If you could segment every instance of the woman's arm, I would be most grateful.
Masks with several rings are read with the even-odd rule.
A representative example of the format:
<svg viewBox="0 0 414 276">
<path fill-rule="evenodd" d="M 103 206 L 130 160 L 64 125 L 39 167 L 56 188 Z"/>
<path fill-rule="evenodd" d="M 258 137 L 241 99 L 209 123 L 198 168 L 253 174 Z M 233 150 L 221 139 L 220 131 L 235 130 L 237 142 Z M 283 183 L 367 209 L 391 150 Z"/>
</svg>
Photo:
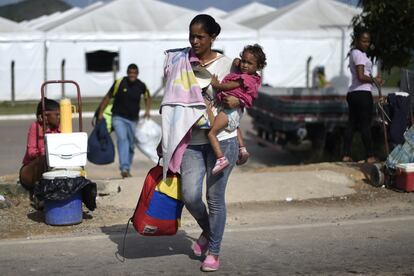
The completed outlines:
<svg viewBox="0 0 414 276">
<path fill-rule="evenodd" d="M 373 81 L 370 76 L 366 76 L 364 73 L 364 65 L 356 65 L 356 69 L 357 75 L 358 80 L 363 83 L 368 83 L 372 84 L 373 82 Z M 380 85 L 382 86 L 384 84 L 384 80 L 379 76 L 377 76 L 376 78 L 375 76 L 375 81 Z"/>
<path fill-rule="evenodd" d="M 237 97 L 225 94 L 225 92 L 224 91 L 224 96 L 221 103 L 226 108 L 232 109 L 240 107 L 244 106 L 242 104 L 242 103 Z"/>
<path fill-rule="evenodd" d="M 40 130 L 36 129 L 39 127 L 37 124 L 32 124 L 28 132 L 27 141 L 27 150 L 28 156 L 32 159 L 34 159 L 42 155 L 42 153 L 38 147 L 38 142 L 39 144 L 38 138 L 39 140 L 38 133 Z"/>
</svg>

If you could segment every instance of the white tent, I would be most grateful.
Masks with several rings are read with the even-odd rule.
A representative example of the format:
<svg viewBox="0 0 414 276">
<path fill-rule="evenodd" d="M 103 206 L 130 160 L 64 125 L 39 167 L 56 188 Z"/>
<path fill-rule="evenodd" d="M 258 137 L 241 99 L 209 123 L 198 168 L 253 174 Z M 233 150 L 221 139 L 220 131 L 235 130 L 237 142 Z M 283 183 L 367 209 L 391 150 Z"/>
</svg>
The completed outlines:
<svg viewBox="0 0 414 276">
<path fill-rule="evenodd" d="M 38 99 L 40 96 L 40 86 L 43 80 L 43 50 L 44 46 L 42 33 L 28 29 L 12 21 L 0 17 L 0 81 L 1 85 L 0 96 L 0 101 L 8 101 L 12 99 L 12 72 L 14 72 L 14 82 L 15 100 Z"/>
<path fill-rule="evenodd" d="M 36 26 L 36 29 L 42 31 L 47 31 L 56 27 L 72 20 L 95 9 L 104 4 L 102 1 L 98 1 L 86 7 L 81 9 L 76 7 L 66 11 L 59 16 L 48 20 L 40 25 Z"/>
<path fill-rule="evenodd" d="M 256 2 L 252 2 L 235 10 L 222 17 L 225 19 L 231 20 L 231 21 L 240 23 L 240 22 L 269 13 L 270 12 L 276 11 L 276 8 L 260 3 Z"/>
<path fill-rule="evenodd" d="M 225 11 L 217 8 L 215 7 L 209 7 L 199 13 L 208 14 L 212 16 L 217 19 L 225 16 L 229 13 Z"/>
<path fill-rule="evenodd" d="M 162 68 L 164 57 L 163 52 L 167 49 L 188 46 L 188 26 L 190 21 L 197 13 L 191 10 L 154 0 L 117 0 L 103 5 L 68 22 L 54 28 L 47 32 L 47 79 L 61 79 L 61 65 L 64 60 L 65 79 L 72 79 L 79 82 L 84 96 L 103 96 L 112 84 L 113 80 L 113 74 L 111 70 L 111 62 L 114 57 L 119 58 L 119 66 L 118 77 L 124 75 L 128 64 L 135 63 L 140 67 L 140 77 L 148 86 L 152 93 L 161 87 Z M 216 43 L 216 47 L 225 50 L 229 56 L 238 55 L 247 37 L 255 38 L 255 32 L 249 32 L 249 28 L 224 20 L 218 20 L 222 27 L 222 33 Z M 59 95 L 59 88 L 47 92 Z"/>
<path fill-rule="evenodd" d="M 306 60 L 312 56 L 311 67 L 324 66 L 327 78 L 337 87 L 347 86 L 349 81 L 349 74 L 347 68 L 346 54 L 349 49 L 350 30 L 348 27 L 351 23 L 352 17 L 360 12 L 360 10 L 332 0 L 300 0 L 279 10 L 241 22 L 242 25 L 258 30 L 260 43 L 264 48 L 269 62 L 264 71 L 264 82 L 276 86 L 306 86 Z"/>
<path fill-rule="evenodd" d="M 36 30 L 41 30 L 41 27 L 61 19 L 64 18 L 68 17 L 75 13 L 79 12 L 81 9 L 77 7 L 74 7 L 74 8 L 67 10 L 63 12 L 56 12 L 49 15 L 43 15 L 37 18 L 35 18 L 31 20 L 26 20 L 19 23 L 22 26 Z"/>
</svg>

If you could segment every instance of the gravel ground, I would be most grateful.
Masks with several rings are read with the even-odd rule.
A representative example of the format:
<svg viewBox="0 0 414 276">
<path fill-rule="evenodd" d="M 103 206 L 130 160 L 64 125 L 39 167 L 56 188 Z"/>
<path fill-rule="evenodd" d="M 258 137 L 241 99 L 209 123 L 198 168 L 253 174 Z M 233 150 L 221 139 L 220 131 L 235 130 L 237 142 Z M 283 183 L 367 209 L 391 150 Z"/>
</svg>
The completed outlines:
<svg viewBox="0 0 414 276">
<path fill-rule="evenodd" d="M 319 215 L 304 217 L 302 214 L 312 208 L 326 212 L 336 212 L 336 217 L 351 218 L 356 207 L 359 212 L 366 212 L 367 216 L 375 216 L 377 212 L 382 214 L 404 209 L 414 209 L 414 193 L 402 193 L 384 188 L 376 188 L 369 185 L 365 173 L 369 168 L 363 164 L 346 165 L 339 163 L 323 163 L 310 165 L 275 167 L 254 168 L 258 172 L 269 172 L 294 171 L 325 170 L 331 170 L 345 174 L 354 181 L 355 194 L 336 198 L 329 198 L 287 202 L 277 202 L 243 203 L 233 204 L 228 207 L 228 225 L 247 223 L 253 221 L 258 212 L 271 212 L 277 216 L 289 216 L 302 223 L 317 220 Z M 94 233 L 110 226 L 115 231 L 121 231 L 133 213 L 133 209 L 120 208 L 102 203 L 106 197 L 97 197 L 98 208 L 93 212 L 89 212 L 84 208 L 84 218 L 81 224 L 70 226 L 49 226 L 44 223 L 43 213 L 35 210 L 31 207 L 27 195 L 13 196 L 8 196 L 12 204 L 11 208 L 0 209 L 0 239 L 21 238 L 29 239 L 33 237 L 54 235 L 83 234 Z M 182 220 L 182 228 L 195 228 L 196 224 L 193 218 L 184 209 Z"/>
</svg>

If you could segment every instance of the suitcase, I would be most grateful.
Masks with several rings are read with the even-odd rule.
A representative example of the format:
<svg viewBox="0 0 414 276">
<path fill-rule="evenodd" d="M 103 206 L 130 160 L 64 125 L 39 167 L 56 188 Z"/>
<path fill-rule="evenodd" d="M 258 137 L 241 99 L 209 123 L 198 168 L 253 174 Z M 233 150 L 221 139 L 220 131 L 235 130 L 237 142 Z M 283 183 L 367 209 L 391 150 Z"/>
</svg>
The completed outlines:
<svg viewBox="0 0 414 276">
<path fill-rule="evenodd" d="M 395 187 L 400 190 L 407 192 L 413 192 L 414 190 L 414 163 L 405 163 L 403 164 L 398 164 L 396 165 L 397 169 L 396 172 Z"/>
</svg>

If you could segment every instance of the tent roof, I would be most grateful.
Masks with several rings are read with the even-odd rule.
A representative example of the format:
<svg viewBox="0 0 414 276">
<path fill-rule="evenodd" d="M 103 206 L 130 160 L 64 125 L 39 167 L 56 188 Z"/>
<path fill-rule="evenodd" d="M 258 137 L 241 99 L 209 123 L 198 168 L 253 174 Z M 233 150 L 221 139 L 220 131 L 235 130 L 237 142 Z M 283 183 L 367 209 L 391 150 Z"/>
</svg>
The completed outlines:
<svg viewBox="0 0 414 276">
<path fill-rule="evenodd" d="M 354 8 L 344 4 L 331 0 L 301 0 L 276 11 L 272 12 L 240 22 L 244 25 L 251 28 L 263 31 L 282 31 L 293 30 L 297 31 L 302 30 L 311 30 L 320 29 L 328 25 L 350 25 L 352 17 L 361 12 L 360 9 Z"/>
<path fill-rule="evenodd" d="M 162 31 L 167 24 L 186 14 L 195 12 L 194 11 L 155 0 L 114 0 L 80 16 L 70 21 L 55 27 L 50 30 L 50 32 L 69 33 L 126 33 L 141 32 Z"/>
<path fill-rule="evenodd" d="M 231 20 L 234 22 L 241 22 L 249 19 L 255 17 L 271 12 L 276 11 L 276 8 L 256 2 L 252 2 L 252 3 L 246 5 L 234 10 L 235 11 L 229 12 L 226 16 L 222 17 L 229 20 Z"/>
<path fill-rule="evenodd" d="M 194 17 L 199 13 L 195 12 L 190 12 L 179 17 L 173 21 L 171 22 L 162 29 L 165 31 L 173 31 L 177 30 L 182 31 L 186 31 L 188 28 L 188 26 L 193 17 Z M 216 18 L 217 23 L 220 25 L 222 32 L 231 31 L 248 32 L 253 30 L 232 21 L 224 19 Z"/>
<path fill-rule="evenodd" d="M 30 29 L 20 25 L 20 24 L 17 23 L 8 19 L 1 17 L 0 18 L 0 33 L 23 33 L 21 32 L 30 33 L 36 33 L 36 31 Z"/>
<path fill-rule="evenodd" d="M 216 18 L 224 17 L 224 16 L 228 14 L 229 13 L 225 11 L 217 8 L 215 7 L 209 7 L 199 13 L 208 14 Z"/>
<path fill-rule="evenodd" d="M 47 31 L 61 25 L 74 19 L 90 12 L 96 9 L 104 4 L 102 1 L 98 1 L 82 9 L 79 9 L 79 7 L 76 11 L 68 13 L 73 9 L 71 9 L 64 13 L 59 17 L 51 20 L 39 26 L 37 26 L 37 29 L 43 31 Z"/>
<path fill-rule="evenodd" d="M 74 8 L 67 10 L 63 12 L 56 12 L 52 14 L 48 15 L 44 15 L 34 19 L 30 20 L 23 21 L 19 24 L 28 28 L 41 30 L 42 27 L 51 23 L 70 16 L 82 10 L 78 7 L 74 7 Z"/>
</svg>

